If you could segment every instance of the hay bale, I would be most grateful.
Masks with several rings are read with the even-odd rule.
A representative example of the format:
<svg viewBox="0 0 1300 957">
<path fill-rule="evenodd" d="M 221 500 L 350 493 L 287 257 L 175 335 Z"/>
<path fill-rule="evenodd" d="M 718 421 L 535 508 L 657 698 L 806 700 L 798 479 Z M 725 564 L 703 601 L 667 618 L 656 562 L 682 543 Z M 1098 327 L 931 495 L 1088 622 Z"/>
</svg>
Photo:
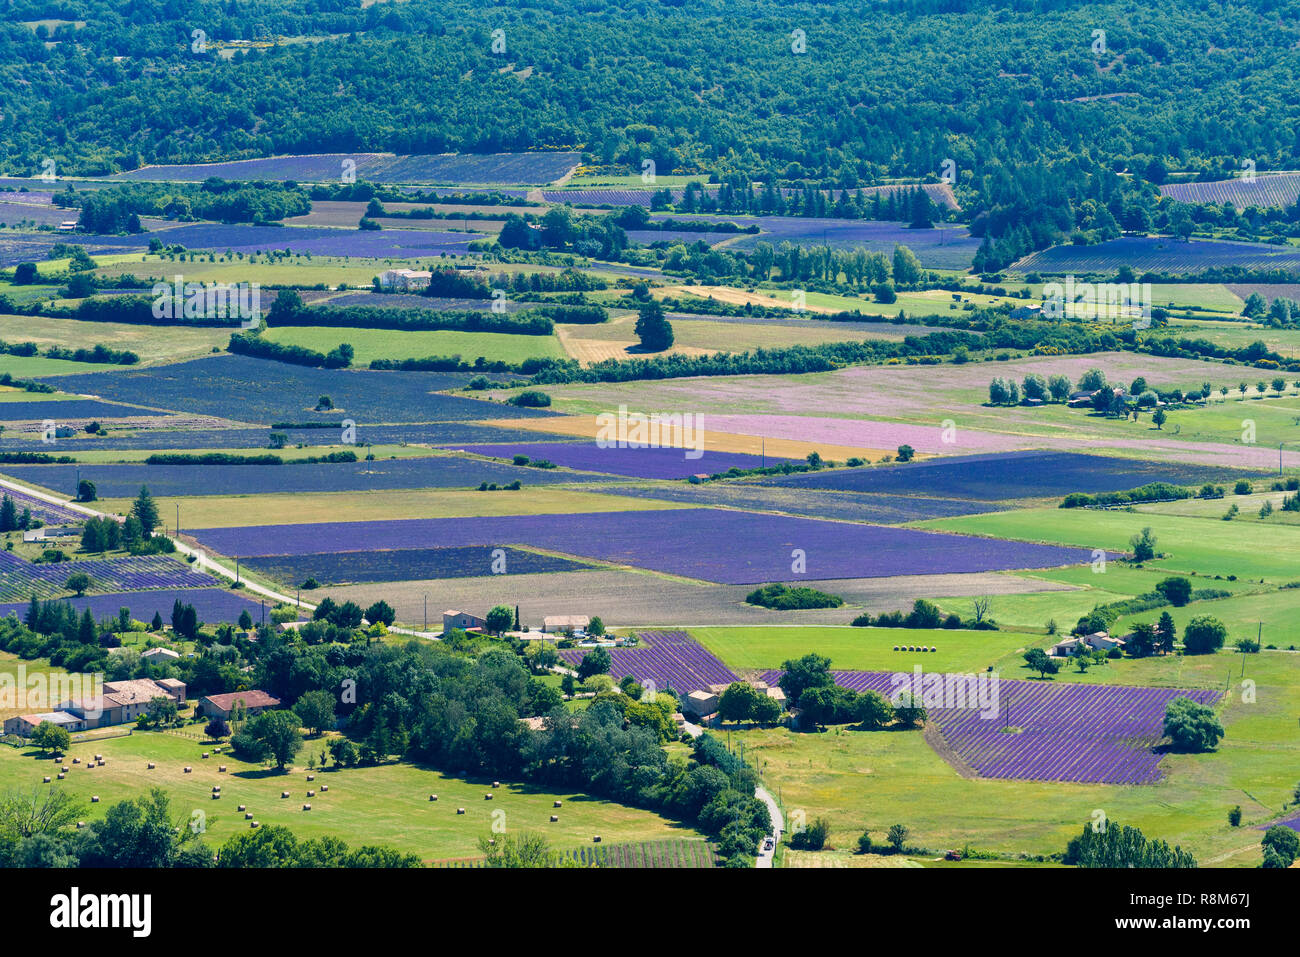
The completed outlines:
<svg viewBox="0 0 1300 957">
<path fill-rule="evenodd" d="M 151 770 L 156 768 L 156 766 L 154 762 L 149 762 L 147 765 L 147 769 Z"/>
<path fill-rule="evenodd" d="M 937 647 L 933 646 L 931 646 L 930 651 L 932 653 L 937 653 Z"/>
<path fill-rule="evenodd" d="M 555 823 L 559 821 L 558 815 L 551 815 L 550 817 L 550 821 L 551 823 Z"/>
<path fill-rule="evenodd" d="M 253 817 L 253 813 L 248 811 L 245 811 L 245 819 L 250 821 Z"/>
<path fill-rule="evenodd" d="M 211 753 L 207 752 L 203 752 L 202 755 L 202 759 L 209 759 Z"/>
<path fill-rule="evenodd" d="M 68 773 L 69 771 L 69 767 L 65 765 L 61 767 L 61 771 L 64 773 Z"/>
<path fill-rule="evenodd" d="M 438 800 L 438 796 L 435 794 L 429 794 L 429 802 L 435 802 Z"/>
<path fill-rule="evenodd" d="M 103 759 L 103 755 L 101 754 L 95 754 L 94 757 L 95 761 L 102 761 Z"/>
<path fill-rule="evenodd" d="M 227 766 L 223 765 L 220 765 L 218 769 L 219 773 L 223 773 L 227 771 Z"/>
<path fill-rule="evenodd" d="M 493 794 L 490 792 L 484 794 L 484 799 L 489 801 L 493 799 Z"/>
<path fill-rule="evenodd" d="M 221 795 L 219 792 L 215 792 L 211 794 L 211 799 L 216 800 L 216 799 L 220 799 Z"/>
<path fill-rule="evenodd" d="M 100 799 L 98 795 L 92 795 L 91 800 L 92 803 L 98 803 Z"/>
<path fill-rule="evenodd" d="M 495 789 L 499 789 L 501 785 L 499 781 L 493 781 L 492 784 L 492 788 Z"/>
<path fill-rule="evenodd" d="M 593 838 L 593 843 L 600 843 L 602 839 L 600 835 L 594 835 Z"/>
<path fill-rule="evenodd" d="M 82 821 L 79 821 L 75 823 L 77 829 L 81 829 L 86 826 L 86 822 Z"/>
<path fill-rule="evenodd" d="M 97 761 L 97 765 L 101 767 L 106 765 L 106 761 L 102 758 Z"/>
<path fill-rule="evenodd" d="M 303 811 L 310 811 L 311 809 L 311 804 L 309 803 L 304 803 L 302 807 Z"/>
<path fill-rule="evenodd" d="M 255 829 L 259 827 L 259 822 L 254 820 L 249 823 L 251 828 Z"/>
<path fill-rule="evenodd" d="M 461 807 L 462 808 L 457 808 L 457 812 L 455 812 L 459 815 L 464 815 L 466 812 L 465 808 Z"/>
<path fill-rule="evenodd" d="M 313 782 L 314 780 L 314 776 L 313 774 L 309 774 L 305 777 L 308 782 Z"/>
<path fill-rule="evenodd" d="M 309 790 L 306 792 L 306 796 L 310 798 L 315 796 L 315 791 L 313 790 Z"/>
<path fill-rule="evenodd" d="M 321 785 L 319 790 L 323 793 L 328 791 L 328 785 Z"/>
<path fill-rule="evenodd" d="M 221 786 L 217 785 L 213 785 L 211 790 L 215 793 L 216 792 L 220 792 L 221 790 Z"/>
<path fill-rule="evenodd" d="M 47 784 L 51 783 L 51 777 L 49 776 L 44 776 L 43 781 L 43 783 Z"/>
<path fill-rule="evenodd" d="M 74 756 L 73 760 L 73 764 L 79 764 L 80 762 L 80 758 Z"/>
<path fill-rule="evenodd" d="M 290 797 L 290 793 L 287 791 L 282 791 L 281 795 L 282 799 Z"/>
<path fill-rule="evenodd" d="M 183 770 L 185 774 L 192 773 L 192 767 L 188 766 L 186 766 Z"/>
<path fill-rule="evenodd" d="M 64 773 L 60 773 L 56 775 L 58 780 L 62 780 L 66 777 Z"/>
<path fill-rule="evenodd" d="M 559 800 L 555 800 L 553 803 L 553 807 L 558 808 L 562 806 L 562 802 Z"/>
<path fill-rule="evenodd" d="M 238 805 L 237 810 L 240 812 L 245 812 L 246 810 L 246 805 Z"/>
</svg>

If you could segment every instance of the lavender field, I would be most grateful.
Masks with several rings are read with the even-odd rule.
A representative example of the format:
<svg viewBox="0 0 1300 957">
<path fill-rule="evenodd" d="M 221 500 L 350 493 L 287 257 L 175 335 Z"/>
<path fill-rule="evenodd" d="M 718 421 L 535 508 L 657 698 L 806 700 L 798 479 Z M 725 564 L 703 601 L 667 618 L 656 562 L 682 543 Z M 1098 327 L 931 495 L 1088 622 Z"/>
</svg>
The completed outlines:
<svg viewBox="0 0 1300 957">
<path fill-rule="evenodd" d="M 163 366 L 43 378 L 63 391 L 96 395 L 105 399 L 216 417 L 249 424 L 355 421 L 359 431 L 367 425 L 451 422 L 466 422 L 480 419 L 549 417 L 555 413 L 440 393 L 464 388 L 472 377 L 469 373 L 408 372 L 313 368 L 236 355 L 217 355 Z M 330 395 L 335 409 L 328 411 L 315 410 L 320 395 Z"/>
<path fill-rule="evenodd" d="M 569 443 L 486 444 L 458 446 L 461 451 L 490 457 L 508 459 L 521 454 L 533 459 L 543 459 L 567 468 L 618 475 L 654 479 L 684 479 L 692 475 L 724 472 L 731 468 L 748 469 L 766 465 L 777 465 L 790 459 L 705 450 L 699 458 L 687 458 L 686 450 L 670 448 L 600 448 L 592 442 Z"/>
<path fill-rule="evenodd" d="M 200 620 L 207 623 L 235 623 L 244 610 L 248 610 L 255 622 L 260 621 L 263 609 L 261 602 L 215 587 L 186 588 L 166 588 L 142 592 L 119 592 L 66 598 L 79 613 L 88 608 L 96 619 L 115 617 L 120 608 L 128 607 L 134 620 L 149 622 L 157 612 L 165 622 L 169 622 L 174 601 L 193 605 Z M 23 617 L 29 604 L 25 602 L 0 603 L 0 617 L 11 614 Z"/>
<path fill-rule="evenodd" d="M 139 556 L 51 563 L 32 563 L 7 551 L 0 551 L 0 601 L 18 601 L 30 598 L 33 594 L 45 598 L 66 594 L 68 590 L 64 586 L 69 576 L 75 573 L 86 573 L 91 581 L 90 590 L 102 592 L 136 591 L 165 588 L 203 588 L 217 584 L 216 579 L 204 573 L 194 571 L 187 565 L 162 555 Z"/>
<path fill-rule="evenodd" d="M 76 522 L 84 520 L 84 515 L 69 508 L 22 492 L 5 486 L 0 492 L 0 498 L 7 497 L 12 499 L 20 512 L 25 509 L 30 511 L 32 517 L 50 525 Z"/>
<path fill-rule="evenodd" d="M 1294 204 L 1300 196 L 1300 173 L 1259 174 L 1251 181 L 1241 178 L 1204 182 L 1172 183 L 1159 186 L 1160 194 L 1184 203 L 1222 205 L 1227 203 L 1239 210 L 1252 206 L 1262 209 L 1287 207 Z"/>
<path fill-rule="evenodd" d="M 1088 560 L 1090 553 L 1085 550 L 894 528 L 717 509 L 702 508 L 660 511 L 476 518 L 471 524 L 456 518 L 266 526 L 190 531 L 199 540 L 220 554 L 248 556 L 348 551 L 361 549 L 417 547 L 454 538 L 460 544 L 499 545 L 516 544 L 724 584 L 965 572 L 1060 566 Z M 792 571 L 801 551 L 804 571 Z"/>
<path fill-rule="evenodd" d="M 544 184 L 560 178 L 580 161 L 580 154 L 568 152 L 536 152 L 532 153 L 451 154 L 336 153 L 282 156 L 206 164 L 148 166 L 114 175 L 113 179 L 171 182 L 198 182 L 213 176 L 231 180 L 255 180 L 311 182 L 338 182 L 347 162 L 351 162 L 358 177 L 374 183 L 451 184 Z"/>
<path fill-rule="evenodd" d="M 1282 269 L 1300 273 L 1300 250 L 1293 246 L 1278 246 L 1256 243 L 1204 240 L 1180 241 L 1165 237 L 1124 237 L 1089 246 L 1061 245 L 1030 254 L 1009 267 L 1017 273 L 1037 272 L 1055 275 L 1071 273 L 1091 274 L 1096 273 L 1113 274 L 1122 266 L 1128 266 L 1139 274 L 1149 271 L 1160 273 L 1196 273 L 1210 268 L 1231 267 L 1266 270 Z"/>
<path fill-rule="evenodd" d="M 998 715 L 985 719 L 978 708 L 947 708 L 926 704 L 928 718 L 935 723 L 949 747 L 981 777 L 1108 784 L 1150 784 L 1161 778 L 1159 745 L 1165 707 L 1174 697 L 1188 697 L 1201 704 L 1211 705 L 1221 697 L 1218 691 L 1075 684 L 1003 679 L 999 682 Z M 871 690 L 890 698 L 897 689 L 907 687 L 902 676 L 886 672 L 833 671 L 836 684 L 859 692 Z M 771 684 L 779 682 L 782 672 L 770 669 L 759 677 Z"/>
<path fill-rule="evenodd" d="M 763 484 L 786 488 L 834 490 L 904 494 L 923 490 L 931 494 L 988 501 L 1033 497 L 1063 496 L 1072 492 L 1092 493 L 1132 489 L 1152 481 L 1188 485 L 1209 482 L 1226 482 L 1251 473 L 1215 467 L 1108 457 L 1070 452 L 1027 451 L 997 454 L 953 457 L 881 467 L 830 470 L 758 479 Z"/>
<path fill-rule="evenodd" d="M 442 547 L 264 556 L 245 560 L 243 565 L 292 587 L 311 578 L 328 585 L 392 581 L 444 579 L 573 571 L 589 567 L 583 563 L 508 547 L 499 549 L 482 546 L 450 546 Z"/>
<path fill-rule="evenodd" d="M 471 488 L 484 483 L 503 485 L 517 480 L 526 485 L 599 482 L 602 476 L 531 469 L 446 455 L 367 461 L 360 455 L 355 463 L 307 463 L 287 461 L 279 465 L 202 465 L 97 464 L 75 465 L 5 465 L 5 473 L 25 482 L 53 490 L 75 490 L 78 475 L 95 483 L 100 497 L 131 497 L 145 484 L 154 495 L 213 495 L 408 489 L 413 488 Z"/>
<path fill-rule="evenodd" d="M 739 680 L 736 674 L 683 631 L 639 632 L 638 637 L 642 644 L 636 647 L 608 648 L 611 659 L 610 675 L 617 682 L 630 674 L 642 685 L 652 681 L 658 691 L 671 690 L 683 695 L 695 690 L 706 690 L 710 685 L 731 683 Z M 567 663 L 576 666 L 588 652 L 584 649 L 562 649 L 558 652 Z"/>
</svg>

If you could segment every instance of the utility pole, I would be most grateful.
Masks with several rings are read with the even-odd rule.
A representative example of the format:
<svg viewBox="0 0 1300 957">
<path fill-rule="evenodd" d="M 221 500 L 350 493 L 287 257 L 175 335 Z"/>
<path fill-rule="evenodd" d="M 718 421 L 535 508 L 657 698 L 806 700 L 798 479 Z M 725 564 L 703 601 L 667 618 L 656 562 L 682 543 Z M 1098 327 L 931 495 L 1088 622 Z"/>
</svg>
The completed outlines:
<svg viewBox="0 0 1300 957">
<path fill-rule="evenodd" d="M 176 516 L 175 531 L 178 536 L 180 532 L 179 513 L 179 503 L 176 503 Z"/>
<path fill-rule="evenodd" d="M 423 630 L 427 631 L 428 627 L 427 605 L 428 597 L 426 593 L 423 597 L 424 601 L 424 621 Z"/>
</svg>

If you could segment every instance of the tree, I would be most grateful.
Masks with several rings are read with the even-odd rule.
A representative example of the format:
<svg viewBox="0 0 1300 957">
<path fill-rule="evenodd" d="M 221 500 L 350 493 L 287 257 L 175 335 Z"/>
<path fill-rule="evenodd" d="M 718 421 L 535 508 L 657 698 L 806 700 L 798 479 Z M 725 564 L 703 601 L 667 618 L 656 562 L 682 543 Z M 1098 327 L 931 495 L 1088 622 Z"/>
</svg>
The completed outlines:
<svg viewBox="0 0 1300 957">
<path fill-rule="evenodd" d="M 1127 637 L 1125 649 L 1130 656 L 1137 658 L 1151 656 L 1155 651 L 1157 639 L 1155 627 L 1149 623 L 1136 623 Z"/>
<path fill-rule="evenodd" d="M 1041 678 L 1045 678 L 1050 674 L 1056 674 L 1059 670 L 1059 662 L 1053 659 L 1042 648 L 1034 648 L 1024 653 L 1023 657 L 1030 669 L 1039 672 Z"/>
<path fill-rule="evenodd" d="M 1063 860 L 1065 864 L 1085 868 L 1154 868 L 1159 869 L 1180 868 L 1193 868 L 1197 866 L 1195 858 L 1178 847 L 1170 848 L 1165 841 L 1147 839 L 1139 829 L 1107 821 L 1103 826 L 1085 825 L 1081 834 L 1069 842 Z"/>
<path fill-rule="evenodd" d="M 500 637 L 503 633 L 511 628 L 514 618 L 513 610 L 509 606 L 503 605 L 496 605 L 488 612 L 485 619 L 485 626 L 487 631 Z"/>
<path fill-rule="evenodd" d="M 395 610 L 383 599 L 377 601 L 367 608 L 365 612 L 365 619 L 372 623 L 381 623 L 387 626 L 391 626 L 395 620 Z"/>
<path fill-rule="evenodd" d="M 786 696 L 791 707 L 797 707 L 803 692 L 810 688 L 830 687 L 835 683 L 830 673 L 830 658 L 810 653 L 796 660 L 786 660 L 782 666 L 784 673 L 779 681 L 779 685 Z"/>
<path fill-rule="evenodd" d="M 71 744 L 71 736 L 67 729 L 56 725 L 48 721 L 42 721 L 33 731 L 31 738 L 32 744 L 44 751 L 59 754 L 66 753 Z"/>
<path fill-rule="evenodd" d="M 910 728 L 924 723 L 926 719 L 926 711 L 922 704 L 922 699 L 908 692 L 902 692 L 893 704 L 894 714 L 901 727 Z"/>
<path fill-rule="evenodd" d="M 1072 390 L 1069 379 L 1063 375 L 1057 375 L 1049 376 L 1048 383 L 1048 389 L 1053 401 L 1058 402 L 1065 402 L 1068 398 Z"/>
<path fill-rule="evenodd" d="M 81 816 L 84 806 L 65 790 L 49 788 L 33 789 L 29 792 L 9 791 L 0 798 L 0 844 L 28 839 L 41 834 L 55 834 L 74 824 Z"/>
<path fill-rule="evenodd" d="M 883 695 L 871 690 L 867 690 L 859 695 L 854 705 L 854 720 L 858 721 L 865 730 L 877 730 L 886 726 L 894 720 L 895 714 L 894 709 Z"/>
<path fill-rule="evenodd" d="M 602 619 L 598 616 L 593 616 L 590 620 L 586 630 L 589 635 L 600 637 L 605 634 L 605 627 Z"/>
<path fill-rule="evenodd" d="M 830 832 L 830 825 L 823 817 L 818 817 L 804 829 L 793 834 L 790 839 L 790 847 L 801 850 L 819 851 L 823 849 Z"/>
<path fill-rule="evenodd" d="M 343 737 L 331 741 L 329 745 L 329 752 L 337 767 L 350 767 L 358 764 L 359 756 L 356 746 L 350 739 Z"/>
<path fill-rule="evenodd" d="M 232 739 L 232 746 L 251 760 L 265 760 L 269 758 L 275 762 L 277 770 L 283 770 L 301 749 L 303 741 L 298 717 L 292 711 L 274 710 L 260 713 L 249 720 Z"/>
<path fill-rule="evenodd" d="M 674 342 L 674 333 L 661 302 L 653 299 L 638 305 L 638 318 L 633 330 L 640 340 L 641 348 L 649 352 L 661 352 L 671 347 Z"/>
<path fill-rule="evenodd" d="M 1086 371 L 1080 378 L 1077 386 L 1079 391 L 1093 392 L 1107 387 L 1107 378 L 1104 372 L 1099 369 L 1094 368 Z"/>
<path fill-rule="evenodd" d="M 1274 825 L 1267 830 L 1261 841 L 1261 846 L 1264 848 L 1266 859 L 1270 851 L 1278 857 L 1281 863 L 1267 866 L 1290 868 L 1300 854 L 1300 835 L 1290 828 L 1282 825 Z"/>
<path fill-rule="evenodd" d="M 760 693 L 747 682 L 733 682 L 724 691 L 719 700 L 718 711 L 719 717 L 724 721 L 740 721 L 752 719 Z"/>
<path fill-rule="evenodd" d="M 1168 577 L 1155 585 L 1156 590 L 1177 607 L 1185 606 L 1191 599 L 1192 587 L 1189 579 L 1180 576 Z"/>
<path fill-rule="evenodd" d="M 160 524 L 157 506 L 146 486 L 142 486 L 140 492 L 132 506 L 131 513 L 139 522 L 144 537 L 149 537 L 155 528 Z"/>
<path fill-rule="evenodd" d="M 1156 426 L 1158 430 L 1161 430 L 1163 425 L 1167 420 L 1167 415 L 1163 408 L 1156 408 L 1152 415 L 1152 421 Z"/>
<path fill-rule="evenodd" d="M 333 727 L 335 719 L 335 698 L 327 691 L 318 689 L 307 692 L 301 696 L 292 709 L 304 728 L 314 737 Z"/>
<path fill-rule="evenodd" d="M 79 598 L 91 585 L 91 580 L 89 575 L 83 572 L 75 572 L 69 576 L 65 583 L 64 587 L 68 590 L 73 591 Z"/>
<path fill-rule="evenodd" d="M 585 680 L 596 675 L 607 674 L 612 664 L 612 660 L 608 650 L 602 647 L 598 647 L 588 652 L 583 658 L 576 669 L 579 680 Z"/>
<path fill-rule="evenodd" d="M 902 853 L 907 838 L 909 834 L 909 830 L 905 825 L 899 824 L 894 824 L 888 829 L 887 839 L 892 849 L 895 854 Z"/>
<path fill-rule="evenodd" d="M 229 726 L 224 719 L 219 716 L 214 716 L 209 721 L 205 727 L 204 731 L 205 735 L 211 738 L 215 741 L 227 736 L 230 732 Z"/>
<path fill-rule="evenodd" d="M 912 285 L 918 283 L 922 277 L 923 268 L 916 254 L 906 246 L 896 245 L 893 253 L 892 276 L 895 283 L 900 286 Z"/>
<path fill-rule="evenodd" d="M 252 617 L 247 608 L 244 608 L 240 614 L 237 623 L 241 630 L 247 631 L 252 629 L 253 625 Z"/>
<path fill-rule="evenodd" d="M 151 631 L 159 632 L 163 630 L 164 624 L 159 612 L 155 610 L 155 614 L 151 622 L 150 627 Z"/>
<path fill-rule="evenodd" d="M 173 698 L 162 696 L 152 698 L 145 713 L 139 718 L 140 727 L 161 727 L 170 726 L 176 719 L 178 711 L 178 706 Z"/>
<path fill-rule="evenodd" d="M 0 532 L 15 531 L 18 527 L 18 515 L 15 503 L 9 495 L 5 494 L 0 500 Z"/>
<path fill-rule="evenodd" d="M 1187 623 L 1183 630 L 1183 645 L 1187 654 L 1211 654 L 1223 647 L 1227 636 L 1226 628 L 1218 619 L 1211 616 L 1198 616 Z"/>
<path fill-rule="evenodd" d="M 97 489 L 95 485 L 91 480 L 83 479 L 79 481 L 77 490 L 76 501 L 81 502 L 91 502 L 97 500 Z"/>
<path fill-rule="evenodd" d="M 39 282 L 39 277 L 36 264 L 29 262 L 24 262 L 17 264 L 12 281 L 13 285 L 29 285 Z"/>
<path fill-rule="evenodd" d="M 1144 527 L 1140 534 L 1134 535 L 1130 540 L 1130 549 L 1132 553 L 1132 562 L 1140 564 L 1152 560 L 1156 553 L 1155 548 L 1157 540 L 1150 527 Z"/>
<path fill-rule="evenodd" d="M 484 866 L 491 868 L 505 868 L 532 869 L 577 866 L 572 859 L 553 850 L 543 836 L 533 833 L 523 833 L 498 835 L 491 839 L 479 837 L 478 846 L 485 859 Z"/>
<path fill-rule="evenodd" d="M 857 840 L 857 845 L 858 853 L 863 854 L 871 853 L 873 846 L 873 842 L 868 829 L 860 835 Z"/>
<path fill-rule="evenodd" d="M 898 445 L 896 459 L 900 462 L 909 462 L 914 458 L 915 451 L 911 445 L 904 444 L 899 446 Z"/>
<path fill-rule="evenodd" d="M 1201 752 L 1213 750 L 1224 735 L 1224 729 L 1213 709 L 1197 703 L 1186 697 L 1174 697 L 1167 705 L 1163 725 L 1163 734 L 1171 739 L 1172 746 L 1175 750 L 1189 752 Z"/>
</svg>

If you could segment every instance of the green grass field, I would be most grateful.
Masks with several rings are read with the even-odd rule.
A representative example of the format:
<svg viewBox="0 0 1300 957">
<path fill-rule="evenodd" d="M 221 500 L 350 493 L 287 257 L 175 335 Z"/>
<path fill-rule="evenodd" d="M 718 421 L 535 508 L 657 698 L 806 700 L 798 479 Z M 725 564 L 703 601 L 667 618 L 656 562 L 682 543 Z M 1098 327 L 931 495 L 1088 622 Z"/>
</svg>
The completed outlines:
<svg viewBox="0 0 1300 957">
<path fill-rule="evenodd" d="M 980 631 L 874 628 L 856 628 L 848 626 L 813 626 L 710 628 L 690 629 L 693 636 L 733 669 L 779 669 L 784 661 L 812 652 L 831 658 L 831 668 L 845 670 L 911 671 L 917 664 L 929 671 L 970 673 L 981 671 L 1006 654 L 1042 642 L 1038 636 L 999 631 Z M 894 645 L 936 647 L 938 652 L 894 652 Z"/>
<path fill-rule="evenodd" d="M 1207 576 L 1235 574 L 1238 578 L 1262 579 L 1278 585 L 1300 578 L 1300 528 L 1285 526 L 1268 527 L 1260 523 L 1231 522 L 1173 515 L 1080 509 L 1042 509 L 1018 510 L 916 523 L 920 526 L 962 533 L 1069 545 L 1118 552 L 1128 552 L 1130 538 L 1149 526 L 1157 538 L 1156 550 L 1167 555 L 1149 564 L 1152 568 Z"/>
<path fill-rule="evenodd" d="M 63 788 L 86 802 L 86 821 L 102 815 L 111 803 L 138 795 L 149 786 L 161 786 L 171 795 L 173 812 L 186 824 L 199 812 L 206 839 L 213 847 L 250 826 L 236 807 L 243 803 L 262 826 L 277 824 L 290 827 L 300 838 L 335 836 L 355 845 L 365 843 L 393 846 L 427 860 L 478 856 L 476 839 L 491 836 L 494 817 L 510 830 L 543 833 L 556 849 L 588 845 L 598 833 L 606 843 L 674 838 L 703 839 L 696 831 L 654 814 L 583 795 L 503 782 L 490 803 L 483 798 L 492 781 L 460 779 L 406 763 L 311 772 L 305 768 L 309 754 L 320 754 L 323 739 L 308 740 L 293 770 L 281 773 L 222 754 L 202 759 L 210 744 L 169 733 L 138 732 L 128 736 L 73 745 L 65 762 L 70 769 L 65 781 L 42 785 L 42 776 L 58 771 L 52 760 L 37 760 L 35 749 L 0 748 L 0 784 L 6 789 Z M 97 752 L 106 758 L 106 766 L 89 769 L 84 762 Z M 223 788 L 220 800 L 210 798 L 214 784 Z M 558 823 L 548 823 L 551 813 L 560 816 Z M 158 765 L 152 772 L 145 767 L 150 760 Z M 83 758 L 83 764 L 71 765 L 74 756 Z M 92 794 L 101 797 L 98 804 L 89 803 Z M 563 808 L 553 809 L 555 799 L 563 801 Z M 307 773 L 315 773 L 315 782 L 306 782 Z M 187 729 L 197 735 L 202 725 Z"/>
<path fill-rule="evenodd" d="M 115 349 L 135 352 L 144 364 L 190 358 L 209 353 L 213 347 L 224 348 L 229 340 L 230 329 L 190 328 L 175 326 L 151 326 L 83 321 L 43 316 L 0 316 L 0 339 L 10 342 L 36 342 L 43 350 L 51 345 L 74 349 L 99 344 Z M 54 360 L 42 360 L 46 362 L 55 362 L 74 370 L 113 368 Z M 5 355 L 4 362 L 7 371 L 14 357 Z"/>
<path fill-rule="evenodd" d="M 563 353 L 555 337 L 449 330 L 396 331 L 392 330 L 324 327 L 284 327 L 267 329 L 263 336 L 273 342 L 328 352 L 343 342 L 351 344 L 355 351 L 354 365 L 363 366 L 379 358 L 398 359 L 458 355 L 470 363 L 481 356 L 484 360 L 517 363 L 533 357 L 561 357 Z"/>
</svg>

